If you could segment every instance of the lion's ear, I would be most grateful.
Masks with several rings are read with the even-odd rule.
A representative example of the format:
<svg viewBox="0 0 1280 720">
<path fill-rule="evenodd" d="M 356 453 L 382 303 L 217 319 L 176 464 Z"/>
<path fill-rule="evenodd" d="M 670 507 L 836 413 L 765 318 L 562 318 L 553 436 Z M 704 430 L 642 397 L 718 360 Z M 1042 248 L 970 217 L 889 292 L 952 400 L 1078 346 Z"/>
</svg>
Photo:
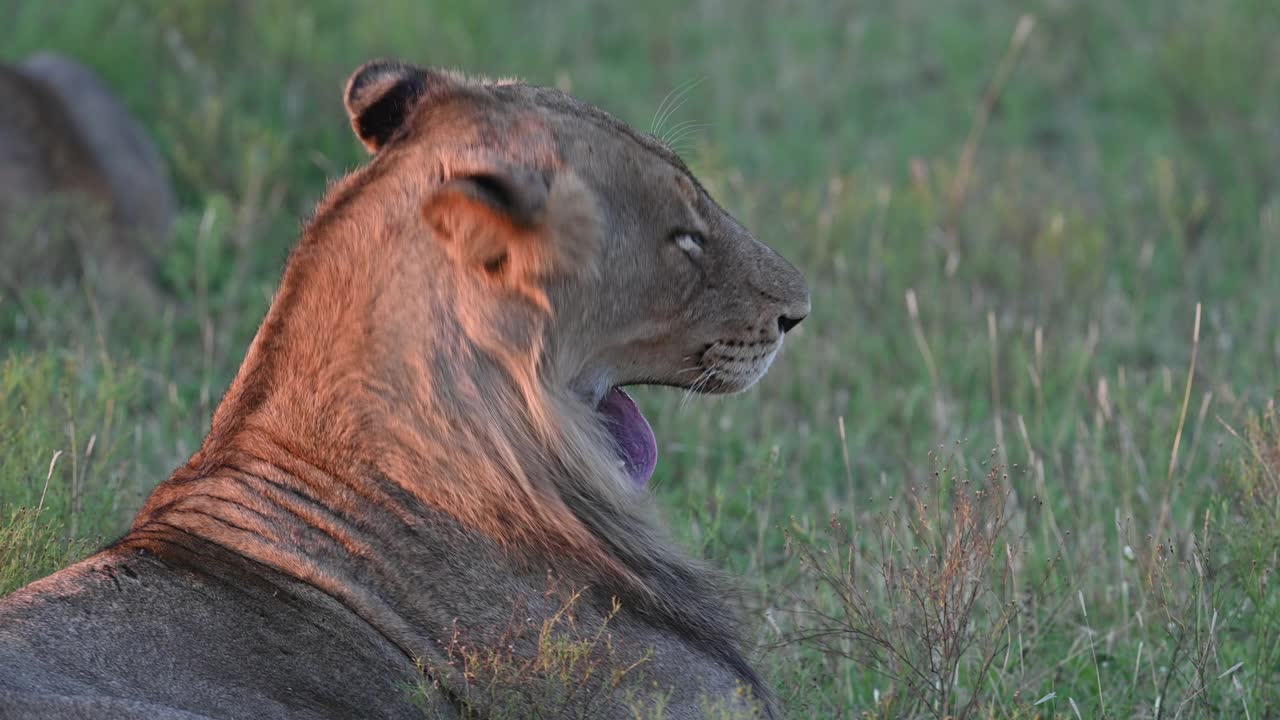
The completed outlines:
<svg viewBox="0 0 1280 720">
<path fill-rule="evenodd" d="M 468 174 L 448 180 L 437 192 L 437 196 L 450 193 L 462 196 L 485 207 L 488 211 L 517 228 L 531 229 L 539 225 L 546 208 L 550 185 L 549 174 L 536 169 L 521 167 L 509 167 L 496 170 Z"/>
<path fill-rule="evenodd" d="M 463 175 L 448 180 L 433 194 L 424 207 L 424 216 L 436 236 L 447 245 L 451 255 L 466 266 L 483 269 L 492 274 L 503 272 L 510 267 L 513 255 L 524 257 L 536 248 L 526 246 L 536 245 L 547 206 L 549 179 L 545 173 L 527 168 L 514 167 Z"/>
<path fill-rule="evenodd" d="M 344 97 L 347 111 L 354 131 L 370 152 L 376 152 L 395 134 L 418 101 L 425 94 L 432 76 L 423 69 L 392 61 L 374 60 L 358 68 L 348 80 Z"/>
</svg>

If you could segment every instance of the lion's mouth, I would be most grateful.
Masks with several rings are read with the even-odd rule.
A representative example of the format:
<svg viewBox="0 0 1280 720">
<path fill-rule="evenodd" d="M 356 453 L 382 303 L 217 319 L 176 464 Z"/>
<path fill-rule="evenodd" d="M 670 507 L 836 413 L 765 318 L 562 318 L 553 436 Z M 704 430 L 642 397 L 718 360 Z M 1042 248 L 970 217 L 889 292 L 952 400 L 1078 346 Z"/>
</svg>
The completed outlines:
<svg viewBox="0 0 1280 720">
<path fill-rule="evenodd" d="M 658 455 L 655 435 L 649 423 L 631 397 L 619 387 L 614 387 L 604 394 L 597 407 L 612 438 L 627 475 L 636 488 L 643 488 L 652 476 L 655 469 Z"/>
</svg>

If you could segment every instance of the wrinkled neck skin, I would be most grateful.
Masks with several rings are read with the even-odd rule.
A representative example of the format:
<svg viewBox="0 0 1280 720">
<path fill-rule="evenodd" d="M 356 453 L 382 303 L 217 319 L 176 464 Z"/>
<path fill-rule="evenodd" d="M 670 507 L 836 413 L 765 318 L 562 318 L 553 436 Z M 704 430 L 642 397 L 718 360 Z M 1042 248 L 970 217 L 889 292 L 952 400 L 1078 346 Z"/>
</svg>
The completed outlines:
<svg viewBox="0 0 1280 720">
<path fill-rule="evenodd" d="M 411 658 L 430 657 L 475 607 L 458 607 L 439 587 L 461 588 L 469 603 L 492 603 L 467 630 L 494 639 L 513 615 L 513 604 L 532 617 L 551 617 L 561 605 L 547 590 L 555 577 L 590 578 L 597 606 L 619 597 L 629 622 L 675 637 L 766 697 L 767 692 L 736 649 L 734 623 L 714 573 L 680 556 L 653 522 L 646 498 L 629 485 L 592 411 L 572 386 L 588 359 L 567 353 L 571 338 L 556 336 L 554 308 L 509 293 L 496 303 L 483 277 L 460 275 L 419 222 L 401 226 L 393 218 L 417 215 L 391 212 L 348 217 L 342 210 L 344 191 L 391 198 L 387 202 L 414 202 L 430 188 L 405 187 L 403 179 L 356 176 L 330 194 L 290 261 L 277 296 L 216 416 L 202 449 L 153 494 L 133 525 L 132 543 L 188 533 L 322 589 L 354 611 Z"/>
<path fill-rule="evenodd" d="M 558 490 L 569 474 L 609 475 L 620 499 L 624 483 L 585 407 L 574 400 L 560 367 L 548 354 L 557 343 L 551 331 L 551 314 L 513 292 L 495 303 L 483 277 L 456 272 L 422 223 L 398 224 L 392 219 L 404 213 L 361 214 L 357 222 L 336 209 L 312 227 L 290 260 L 278 294 L 214 420 L 207 441 L 179 476 L 215 475 L 227 457 L 268 463 L 291 475 L 322 503 L 336 502 L 334 483 L 385 483 L 489 536 L 502 548 L 533 548 L 625 575 L 625 568 L 602 563 L 601 543 L 573 522 Z M 365 196 L 401 192 L 406 203 L 426 194 L 426 189 L 404 187 L 403 179 L 376 180 Z M 305 458 L 317 481 L 293 468 Z"/>
</svg>

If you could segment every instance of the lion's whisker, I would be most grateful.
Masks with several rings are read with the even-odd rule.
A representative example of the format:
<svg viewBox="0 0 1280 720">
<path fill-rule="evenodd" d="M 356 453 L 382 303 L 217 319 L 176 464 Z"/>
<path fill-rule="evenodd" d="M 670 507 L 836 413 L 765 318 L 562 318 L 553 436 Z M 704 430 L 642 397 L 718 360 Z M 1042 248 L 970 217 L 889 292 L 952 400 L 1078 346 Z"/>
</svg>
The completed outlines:
<svg viewBox="0 0 1280 720">
<path fill-rule="evenodd" d="M 672 93 L 667 94 L 671 98 L 669 106 L 664 109 L 660 108 L 660 113 L 655 116 L 653 133 L 657 135 L 661 133 L 662 127 L 687 100 L 690 92 L 707 78 L 704 76 L 685 83 L 674 92 L 674 97 L 671 97 Z M 663 105 L 668 104 L 665 99 Z"/>
<path fill-rule="evenodd" d="M 656 133 L 658 129 L 658 121 L 664 110 L 667 104 L 675 93 L 681 90 L 687 84 L 692 80 L 687 80 L 672 88 L 664 97 L 660 103 L 651 122 L 651 132 Z"/>
<path fill-rule="evenodd" d="M 682 412 L 692 396 L 698 393 L 714 376 L 717 372 L 717 369 L 713 367 L 706 367 L 689 387 L 685 391 L 682 397 L 679 407 Z"/>
<path fill-rule="evenodd" d="M 665 96 L 654 117 L 652 129 L 655 134 L 661 131 L 662 124 L 666 122 L 676 103 L 700 81 L 696 78 L 690 78 L 675 87 Z"/>
<path fill-rule="evenodd" d="M 665 144 L 671 145 L 687 135 L 709 127 L 710 123 L 691 120 L 686 120 L 671 127 L 661 138 Z"/>
</svg>

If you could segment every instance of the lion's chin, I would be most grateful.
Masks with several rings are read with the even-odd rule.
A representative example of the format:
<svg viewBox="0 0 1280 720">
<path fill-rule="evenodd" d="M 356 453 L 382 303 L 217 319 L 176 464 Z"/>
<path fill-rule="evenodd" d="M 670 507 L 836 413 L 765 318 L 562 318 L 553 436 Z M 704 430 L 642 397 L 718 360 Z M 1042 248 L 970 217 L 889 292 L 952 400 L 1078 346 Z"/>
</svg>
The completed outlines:
<svg viewBox="0 0 1280 720">
<path fill-rule="evenodd" d="M 639 489 L 645 486 L 654 473 L 658 455 L 655 435 L 649 423 L 632 398 L 619 387 L 612 387 L 601 399 L 597 408 L 614 443 L 625 471 L 635 488 Z"/>
</svg>

